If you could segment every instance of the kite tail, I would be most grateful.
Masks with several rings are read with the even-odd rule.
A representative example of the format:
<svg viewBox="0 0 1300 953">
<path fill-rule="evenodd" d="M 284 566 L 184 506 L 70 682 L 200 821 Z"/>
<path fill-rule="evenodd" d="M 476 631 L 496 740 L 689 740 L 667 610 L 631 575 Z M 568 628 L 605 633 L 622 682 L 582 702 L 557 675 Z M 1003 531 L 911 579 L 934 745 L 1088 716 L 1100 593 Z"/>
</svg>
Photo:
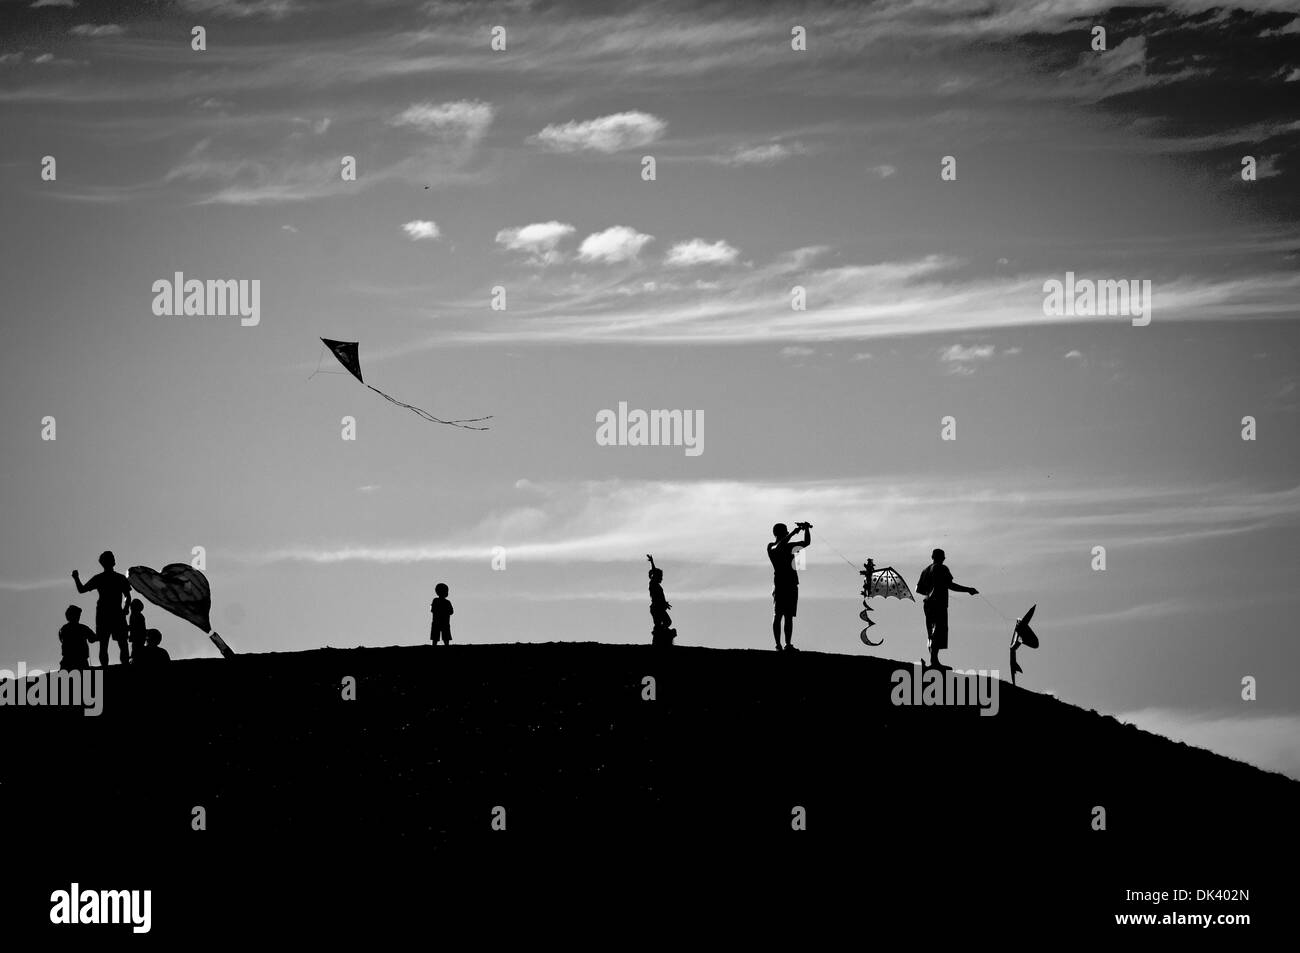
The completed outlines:
<svg viewBox="0 0 1300 953">
<path fill-rule="evenodd" d="M 470 424 L 492 419 L 492 415 L 478 418 L 468 418 L 449 420 L 438 418 L 419 408 L 398 400 L 366 383 L 367 387 L 387 400 L 414 413 L 431 422 L 473 430 L 484 431 L 491 428 L 486 427 L 470 426 Z"/>
</svg>

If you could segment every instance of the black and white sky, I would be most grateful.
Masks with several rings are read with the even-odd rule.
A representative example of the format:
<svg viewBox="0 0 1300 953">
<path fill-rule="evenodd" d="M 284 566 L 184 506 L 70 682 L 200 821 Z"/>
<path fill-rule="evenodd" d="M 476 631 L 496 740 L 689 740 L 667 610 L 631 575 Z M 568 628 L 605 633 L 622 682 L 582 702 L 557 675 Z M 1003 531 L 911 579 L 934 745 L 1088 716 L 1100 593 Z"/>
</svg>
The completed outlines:
<svg viewBox="0 0 1300 953">
<path fill-rule="evenodd" d="M 1298 458 L 1300 235 L 1300 9 L 1292 2 L 1187 0 L 1136 7 L 1036 0 L 744 3 L 391 2 L 387 0 L 25 0 L 0 4 L 1 313 L 0 667 L 56 665 L 63 608 L 77 598 L 67 574 L 111 547 L 121 566 L 187 562 L 204 546 L 217 630 L 239 651 L 423 641 L 434 583 L 449 584 L 459 641 L 649 640 L 644 553 L 660 564 L 682 644 L 767 647 L 772 576 L 764 551 L 774 521 L 814 523 L 795 638 L 807 649 L 858 653 L 858 575 L 837 555 L 895 565 L 913 582 L 934 546 L 946 548 L 955 576 L 1011 615 L 1037 602 L 1041 650 L 1021 655 L 1029 686 L 1300 777 Z M 260 280 L 260 321 L 154 315 L 152 284 L 174 276 Z M 1152 319 L 1045 315 L 1043 282 L 1066 276 L 1151 281 Z M 704 450 L 597 445 L 596 415 L 619 406 L 702 411 Z M 321 336 L 359 341 L 367 381 L 441 416 L 497 415 L 487 434 L 440 428 L 390 405 L 345 376 L 316 375 Z M 1009 625 L 983 601 L 953 599 L 951 664 L 1005 670 Z M 918 606 L 878 603 L 884 653 L 919 659 L 925 639 Z M 152 611 L 174 656 L 213 655 L 201 632 Z M 1241 701 L 1242 677 L 1259 679 L 1259 701 Z M 357 440 L 341 440 L 342 417 L 356 417 Z M 356 157 L 356 181 L 340 177 L 342 156 Z M 791 310 L 793 286 L 806 288 L 807 310 Z M 945 416 L 956 418 L 956 441 L 939 439 Z M 493 26 L 505 27 L 506 50 L 491 49 Z"/>
</svg>

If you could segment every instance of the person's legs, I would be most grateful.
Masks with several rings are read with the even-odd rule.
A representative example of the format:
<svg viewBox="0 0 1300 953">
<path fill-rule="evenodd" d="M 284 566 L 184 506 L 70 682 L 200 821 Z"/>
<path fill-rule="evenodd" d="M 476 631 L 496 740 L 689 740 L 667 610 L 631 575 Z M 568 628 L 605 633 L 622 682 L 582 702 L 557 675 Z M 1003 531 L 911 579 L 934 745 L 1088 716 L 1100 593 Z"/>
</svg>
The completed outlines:
<svg viewBox="0 0 1300 953">
<path fill-rule="evenodd" d="M 775 611 L 772 624 L 772 632 L 777 649 L 779 650 L 781 646 L 781 623 L 782 617 L 779 611 Z"/>
<path fill-rule="evenodd" d="M 106 631 L 100 638 L 99 643 L 99 658 L 101 667 L 107 668 L 109 664 L 109 658 L 110 638 Z"/>
<path fill-rule="evenodd" d="M 787 650 L 793 648 L 791 642 L 794 623 L 794 619 L 797 614 L 798 590 L 797 586 L 793 586 L 786 594 L 784 609 L 786 613 L 785 624 L 785 637 Z"/>
<path fill-rule="evenodd" d="M 120 664 L 126 665 L 129 661 L 129 652 L 128 643 L 125 638 L 119 638 L 117 642 L 119 650 L 119 654 Z"/>
<path fill-rule="evenodd" d="M 932 614 L 930 644 L 931 666 L 938 668 L 948 668 L 938 660 L 938 653 L 948 647 L 948 632 L 946 606 L 940 607 L 936 606 Z"/>
</svg>

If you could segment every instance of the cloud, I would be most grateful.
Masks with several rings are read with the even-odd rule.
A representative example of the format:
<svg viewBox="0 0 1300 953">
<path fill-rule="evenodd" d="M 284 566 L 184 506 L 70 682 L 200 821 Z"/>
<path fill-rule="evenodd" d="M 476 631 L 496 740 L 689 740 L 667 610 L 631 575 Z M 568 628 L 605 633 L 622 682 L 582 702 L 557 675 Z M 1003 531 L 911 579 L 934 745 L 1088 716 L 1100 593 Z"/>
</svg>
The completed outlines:
<svg viewBox="0 0 1300 953">
<path fill-rule="evenodd" d="M 22 581 L 18 580 L 0 580 L 0 591 L 7 592 L 22 592 L 66 588 L 70 581 L 65 577 L 37 580 Z"/>
<path fill-rule="evenodd" d="M 673 245 L 666 258 L 666 264 L 673 266 L 688 266 L 712 264 L 729 264 L 735 261 L 738 255 L 738 250 L 723 240 L 710 243 L 698 238 Z"/>
<path fill-rule="evenodd" d="M 292 233 L 296 234 L 299 230 L 295 226 L 288 224 L 283 224 L 281 227 L 282 230 Z"/>
<path fill-rule="evenodd" d="M 897 171 L 895 166 L 887 164 L 882 164 L 870 168 L 866 171 L 873 173 L 883 179 L 893 176 Z"/>
<path fill-rule="evenodd" d="M 503 229 L 496 234 L 495 241 L 509 250 L 523 252 L 528 255 L 531 264 L 543 266 L 556 263 L 563 259 L 557 248 L 560 241 L 575 231 L 574 226 L 553 220 L 548 222 L 531 224 L 521 227 Z"/>
<path fill-rule="evenodd" d="M 35 0 L 29 7 L 35 9 L 46 7 L 54 7 L 71 8 L 76 6 L 76 0 Z"/>
<path fill-rule="evenodd" d="M 1258 180 L 1274 177 L 1281 173 L 1277 165 L 1277 155 L 1269 155 L 1267 156 L 1261 156 L 1257 159 L 1255 173 L 1257 181 Z M 1233 177 L 1235 179 L 1239 178 L 1239 170 L 1234 170 Z"/>
<path fill-rule="evenodd" d="M 619 263 L 635 260 L 644 246 L 653 240 L 653 236 L 639 232 L 626 226 L 613 226 L 603 231 L 591 234 L 583 240 L 579 249 L 579 258 L 586 262 Z"/>
<path fill-rule="evenodd" d="M 412 127 L 427 133 L 451 132 L 463 136 L 472 143 L 477 143 L 486 132 L 494 117 L 494 106 L 480 101 L 463 100 L 439 104 L 427 103 L 413 104 L 390 121 L 395 125 Z"/>
<path fill-rule="evenodd" d="M 576 121 L 546 126 L 533 138 L 554 151 L 568 153 L 586 150 L 609 154 L 625 149 L 643 146 L 658 139 L 667 127 L 665 121 L 646 113 L 633 111 L 614 114 L 583 122 Z"/>
<path fill-rule="evenodd" d="M 331 117 L 324 117 L 317 119 L 312 119 L 301 117 L 292 117 L 291 122 L 295 124 L 307 126 L 315 135 L 320 135 L 326 132 L 330 127 L 332 123 Z"/>
<path fill-rule="evenodd" d="M 867 340 L 948 332 L 966 333 L 1063 323 L 1061 318 L 1043 316 L 1043 282 L 1053 274 L 1013 274 L 973 270 L 970 260 L 938 254 L 896 261 L 815 267 L 825 248 L 804 248 L 781 254 L 766 264 L 729 274 L 729 280 L 705 294 L 688 284 L 661 287 L 658 294 L 631 298 L 614 286 L 557 284 L 539 289 L 538 304 L 485 316 L 477 302 L 463 306 L 463 321 L 415 349 L 448 344 L 597 342 L 622 343 L 798 343 Z M 1180 276 L 1154 282 L 1152 311 L 1164 321 L 1271 320 L 1291 317 L 1300 288 L 1300 274 L 1292 270 L 1240 274 L 1229 277 Z M 808 289 L 808 306 L 795 323 L 789 320 L 790 288 L 796 283 Z M 1116 323 L 1116 317 L 1076 316 L 1072 323 Z M 957 361 L 945 361 L 947 367 L 969 366 Z"/>
<path fill-rule="evenodd" d="M 1072 349 L 1064 355 L 1064 359 L 1069 360 L 1083 360 L 1084 356 L 1082 352 L 1076 349 Z"/>
<path fill-rule="evenodd" d="M 995 354 L 995 347 L 991 345 L 978 345 L 967 347 L 955 343 L 941 352 L 940 359 L 945 362 L 970 362 L 988 360 Z"/>
<path fill-rule="evenodd" d="M 714 157 L 714 161 L 733 166 L 760 165 L 771 165 L 797 155 L 807 154 L 808 150 L 801 143 L 795 142 L 788 144 L 775 142 L 765 144 L 737 147 L 732 153 Z"/>
<path fill-rule="evenodd" d="M 121 36 L 125 33 L 125 29 L 120 25 L 112 24 L 97 25 L 93 24 L 80 24 L 72 27 L 70 33 L 75 36 L 86 38 L 97 38 Z"/>
<path fill-rule="evenodd" d="M 52 53 L 46 52 L 32 57 L 30 63 L 37 65 L 72 66 L 85 65 L 87 61 L 81 61 L 68 58 L 57 58 Z M 24 51 L 17 51 L 9 54 L 0 54 L 0 65 L 17 65 L 26 61 L 26 55 Z"/>
<path fill-rule="evenodd" d="M 782 348 L 781 353 L 781 357 L 794 358 L 799 358 L 811 356 L 816 353 L 816 349 L 804 346 L 793 345 Z"/>
<path fill-rule="evenodd" d="M 412 240 L 437 239 L 440 235 L 440 230 L 435 222 L 428 220 L 414 220 L 404 223 L 401 227 Z"/>
<path fill-rule="evenodd" d="M 851 361 L 856 362 L 869 360 L 873 359 L 873 355 L 868 352 L 857 352 L 851 356 Z"/>
<path fill-rule="evenodd" d="M 940 361 L 949 365 L 948 373 L 961 376 L 968 376 L 976 373 L 975 363 L 992 359 L 996 349 L 993 345 L 981 345 L 965 347 L 959 344 L 955 344 L 940 352 Z"/>
<path fill-rule="evenodd" d="M 851 481 L 655 481 L 621 480 L 532 483 L 527 501 L 497 511 L 470 528 L 429 540 L 291 546 L 239 556 L 245 562 L 372 563 L 383 564 L 481 560 L 492 545 L 508 545 L 513 558 L 544 561 L 623 562 L 635 554 L 670 548 L 683 561 L 719 567 L 753 567 L 754 513 L 807 513 L 811 522 L 838 527 L 837 540 L 869 539 L 879 552 L 930 552 L 934 526 L 943 526 L 951 551 L 961 550 L 972 577 L 1035 565 L 1049 557 L 1077 558 L 1079 539 L 1106 538 L 1110 547 L 1148 547 L 1160 553 L 1176 541 L 1194 544 L 1269 528 L 1277 532 L 1300 524 L 1300 486 L 1268 492 L 1234 484 L 1148 486 L 1061 480 L 1046 487 L 1027 487 L 1018 470 L 1001 475 L 985 473 L 968 485 L 935 476 L 874 477 Z M 834 553 L 813 546 L 808 562 L 838 563 Z M 998 545 L 988 545 L 991 531 Z"/>
<path fill-rule="evenodd" d="M 274 20 L 280 20 L 301 9 L 295 0 L 180 0 L 180 6 L 188 12 L 202 14 L 212 13 L 216 15 L 239 19 L 262 17 Z"/>
<path fill-rule="evenodd" d="M 492 105 L 477 101 L 456 101 L 441 103 L 415 103 L 394 117 L 368 116 L 350 123 L 347 140 L 353 143 L 359 173 L 355 181 L 342 181 L 339 156 L 323 152 L 310 136 L 282 134 L 285 120 L 319 135 L 333 127 L 333 120 L 276 115 L 264 123 L 280 130 L 260 146 L 250 146 L 247 130 L 240 124 L 219 125 L 220 135 L 200 139 L 151 189 L 182 182 L 199 182 L 215 190 L 198 204 L 259 205 L 346 195 L 393 181 L 442 185 L 481 181 L 491 175 L 491 166 L 466 171 L 494 115 Z M 196 99 L 201 107 L 223 108 L 227 102 L 211 97 Z"/>
</svg>

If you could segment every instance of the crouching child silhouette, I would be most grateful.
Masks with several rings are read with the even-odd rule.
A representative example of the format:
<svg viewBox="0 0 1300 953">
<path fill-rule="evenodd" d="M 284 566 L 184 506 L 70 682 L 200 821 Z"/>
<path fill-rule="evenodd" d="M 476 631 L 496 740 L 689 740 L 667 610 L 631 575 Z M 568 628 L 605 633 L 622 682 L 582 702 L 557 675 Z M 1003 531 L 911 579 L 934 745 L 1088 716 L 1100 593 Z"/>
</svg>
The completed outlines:
<svg viewBox="0 0 1300 953">
<path fill-rule="evenodd" d="M 61 654 L 60 669 L 67 671 L 89 669 L 89 643 L 95 640 L 95 634 L 89 627 L 80 622 L 82 610 L 79 606 L 71 605 L 65 611 L 66 624 L 60 628 L 58 635 L 61 646 Z"/>
<path fill-rule="evenodd" d="M 662 585 L 663 571 L 656 567 L 652 555 L 646 554 L 651 566 L 648 575 L 649 579 L 650 611 L 652 619 L 652 646 L 671 646 L 677 635 L 667 610 L 673 608 L 666 600 Z"/>
<path fill-rule="evenodd" d="M 432 624 L 430 637 L 432 644 L 436 645 L 441 637 L 444 644 L 449 644 L 451 640 L 450 625 L 450 618 L 454 611 L 452 604 L 448 601 L 449 589 L 445 583 L 438 583 L 435 588 L 436 597 L 431 603 Z"/>
<path fill-rule="evenodd" d="M 143 651 L 132 659 L 132 663 L 144 669 L 150 669 L 170 661 L 170 655 L 167 650 L 161 647 L 162 634 L 158 629 L 146 629 Z"/>
</svg>

